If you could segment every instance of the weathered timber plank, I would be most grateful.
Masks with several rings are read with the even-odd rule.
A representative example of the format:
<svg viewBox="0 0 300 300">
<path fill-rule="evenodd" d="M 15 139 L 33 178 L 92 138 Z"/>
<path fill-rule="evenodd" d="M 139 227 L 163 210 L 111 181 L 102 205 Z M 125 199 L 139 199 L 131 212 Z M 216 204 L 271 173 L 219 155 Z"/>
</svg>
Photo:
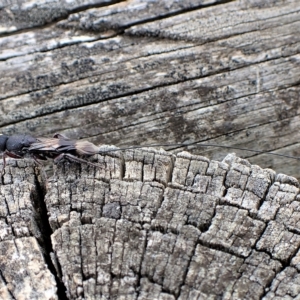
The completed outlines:
<svg viewBox="0 0 300 300">
<path fill-rule="evenodd" d="M 121 1 L 100 0 L 68 1 L 60 1 L 55 0 L 51 1 L 40 1 L 36 3 L 13 3 L 0 3 L 0 8 L 2 12 L 0 16 L 0 33 L 6 33 L 13 32 L 28 28 L 36 27 L 54 22 L 62 18 L 67 19 L 58 23 L 60 27 L 69 28 L 70 26 L 85 31 L 93 31 L 102 32 L 116 30 L 121 30 L 130 26 L 151 20 L 169 16 L 189 10 L 195 9 L 221 2 L 220 0 L 190 0 L 182 2 L 171 0 L 154 0 L 150 2 L 141 0 Z M 90 7 L 94 8 L 88 9 Z"/>
<path fill-rule="evenodd" d="M 198 0 L 179 2 L 171 0 L 146 2 L 138 0 L 134 1 L 121 2 L 116 4 L 98 8 L 86 9 L 88 6 L 110 4 L 115 1 L 106 1 L 88 1 L 88 3 L 71 1 L 72 5 L 67 5 L 58 1 L 49 2 L 45 3 L 41 1 L 34 5 L 22 6 L 10 8 L 6 7 L 0 16 L 0 32 L 6 33 L 12 31 L 18 31 L 25 28 L 38 26 L 52 22 L 59 18 L 66 17 L 66 20 L 62 20 L 55 23 L 44 28 L 38 28 L 34 30 L 17 33 L 12 37 L 8 36 L 0 39 L 0 61 L 11 57 L 20 56 L 34 52 L 47 51 L 69 45 L 105 38 L 116 35 L 119 32 L 133 25 L 179 13 L 188 9 L 194 9 L 219 2 L 219 0 Z M 35 11 L 41 11 L 37 19 Z M 82 9 L 82 12 L 76 13 L 71 12 Z M 17 14 L 16 18 L 12 17 Z"/>
<path fill-rule="evenodd" d="M 44 25 L 64 17 L 67 17 L 71 12 L 89 7 L 89 6 L 102 5 L 113 3 L 115 1 L 103 0 L 74 0 L 70 1 L 64 0 L 39 1 L 35 2 L 29 1 L 19 1 L 1 0 L 0 7 L 1 12 L 0 17 L 0 33 L 8 33 L 20 30 Z"/>
<path fill-rule="evenodd" d="M 83 10 L 89 5 L 93 5 L 92 1 L 88 3 L 69 1 L 68 6 L 63 2 L 54 1 L 46 3 L 42 1 L 33 5 L 14 6 L 12 11 L 9 5 L 4 9 L 0 23 L 4 33 L 10 22 L 12 31 L 48 23 L 58 18 L 58 14 L 65 13 L 66 20 L 59 21 L 52 26 L 50 30 L 46 28 L 34 31 L 30 34 L 22 33 L 15 35 L 15 45 L 11 44 L 7 47 L 6 42 L 14 42 L 10 39 L 4 39 L 1 45 L 6 45 L 6 49 L 14 50 L 15 46 L 19 47 L 23 45 L 33 50 L 39 49 L 41 42 L 38 38 L 42 38 L 46 44 L 51 35 L 57 39 L 65 40 L 67 38 L 55 34 L 55 30 L 62 34 L 61 28 L 73 35 L 86 34 L 91 31 L 95 34 L 95 38 L 113 31 L 129 28 L 127 32 L 133 35 L 152 35 L 170 38 L 199 40 L 205 42 L 247 32 L 268 29 L 277 27 L 280 19 L 280 25 L 289 24 L 299 19 L 297 15 L 299 8 L 296 1 L 276 1 L 275 6 L 272 1 L 265 1 L 263 6 L 259 1 L 247 1 L 237 1 L 219 5 L 215 7 L 199 9 L 203 6 L 215 4 L 222 1 L 205 0 L 179 2 L 170 0 L 166 1 L 156 1 L 146 2 L 137 0 L 122 2 L 112 5 L 111 1 L 104 1 L 108 6 Z M 14 13 L 24 16 L 19 25 L 18 20 L 13 18 Z M 49 15 L 49 7 L 58 11 Z M 82 11 L 78 13 L 71 13 L 80 9 L 80 5 L 83 5 Z M 41 10 L 41 14 L 36 15 L 32 10 Z M 50 50 L 57 44 L 53 40 Z M 58 43 L 55 47 L 59 47 L 64 44 Z M 49 6 L 44 12 L 43 6 Z M 196 10 L 191 13 L 185 10 Z M 81 40 L 74 40 L 73 43 L 77 43 Z M 176 13 L 177 17 L 169 17 Z M 31 39 L 29 44 L 26 37 Z M 101 2 L 97 3 L 93 3 L 101 6 Z M 285 38 L 290 39 L 290 34 Z M 30 45 L 35 44 L 35 49 Z M 6 15 L 10 15 L 9 21 Z M 158 20 L 162 17 L 166 20 Z"/>
<path fill-rule="evenodd" d="M 279 88 L 281 90 L 250 95 L 256 91 L 256 86 L 251 83 L 257 81 L 257 72 L 255 67 L 235 70 L 226 76 L 216 75 L 208 79 L 190 81 L 165 88 L 160 88 L 134 96 L 130 96 L 107 101 L 105 105 L 101 103 L 54 114 L 4 127 L 7 133 L 22 132 L 24 127 L 33 132 L 56 132 L 73 125 L 71 129 L 64 132 L 71 137 L 84 137 L 93 136 L 92 142 L 113 143 L 123 146 L 135 144 L 137 140 L 142 144 L 161 143 L 167 141 L 172 142 L 209 140 L 213 143 L 223 145 L 230 143 L 237 146 L 252 148 L 255 143 L 255 150 L 267 150 L 282 145 L 291 145 L 290 131 L 293 131 L 293 141 L 299 140 L 298 134 L 299 130 L 298 106 L 299 91 L 298 87 L 286 89 L 276 85 L 269 87 L 274 82 L 271 74 L 278 72 L 285 67 L 287 71 L 294 67 L 288 61 L 278 67 L 270 68 L 269 64 L 260 66 L 260 69 L 269 69 L 270 83 L 266 74 L 265 78 L 266 90 Z M 28 97 L 31 116 L 43 114 L 59 108 L 64 109 L 72 103 L 76 105 L 90 99 L 87 94 L 80 95 L 74 84 L 75 90 L 67 90 L 63 102 L 60 97 L 61 90 L 52 95 L 51 101 L 39 99 L 40 103 L 35 103 Z M 20 104 L 16 107 L 17 102 L 24 101 L 24 97 L 19 97 L 20 101 L 15 102 L 10 98 L 2 103 L 3 115 L 3 122 L 15 122 L 28 117 L 29 112 L 24 110 L 24 106 Z M 217 159 L 221 158 L 227 150 L 213 149 L 199 149 L 196 145 L 196 150 Z M 224 88 L 230 86 L 227 98 L 217 101 Z M 295 70 L 290 78 L 291 82 L 298 77 Z M 204 94 L 206 90 L 212 89 L 212 93 Z M 236 77 L 246 79 L 236 82 Z M 96 120 L 88 125 L 87 120 Z M 204 95 L 197 101 L 199 93 Z M 138 132 L 143 132 L 143 136 L 139 136 Z M 231 132 L 230 139 L 226 135 Z M 131 108 L 128 103 L 134 103 Z M 146 106 L 141 110 L 136 108 Z M 177 115 L 179 109 L 182 115 Z M 210 103 L 215 105 L 207 107 Z M 95 87 L 91 84 L 91 90 Z M 169 108 L 172 102 L 172 109 Z"/>
<path fill-rule="evenodd" d="M 144 24 L 139 24 L 128 29 L 127 32 L 134 35 L 151 36 L 162 38 L 184 40 L 200 41 L 205 42 L 217 39 L 223 39 L 231 36 L 244 34 L 248 32 L 256 32 L 259 36 L 259 31 L 276 27 L 281 25 L 290 24 L 299 19 L 299 2 L 291 0 L 287 1 L 282 0 L 278 1 L 266 1 L 262 2 L 258 0 L 249 1 L 232 1 L 218 5 L 217 7 L 211 7 L 172 17 Z M 251 43 L 254 51 L 256 51 L 256 45 Z M 279 19 L 284 23 L 278 24 Z"/>
<path fill-rule="evenodd" d="M 297 88 L 292 88 L 285 91 L 272 92 L 260 94 L 256 96 L 250 96 L 239 99 L 232 99 L 231 92 L 229 92 L 228 101 L 232 100 L 232 104 L 218 104 L 215 95 L 205 94 L 200 101 L 195 97 L 206 90 L 215 89 L 216 94 L 222 93 L 223 85 L 228 86 L 234 91 L 235 97 L 246 96 L 250 92 L 246 90 L 251 88 L 250 93 L 254 92 L 256 88 L 251 82 L 257 80 L 256 67 L 233 71 L 227 76 L 216 75 L 210 79 L 196 80 L 182 84 L 178 84 L 167 88 L 162 88 L 140 94 L 138 99 L 134 96 L 107 102 L 108 105 L 98 104 L 98 105 L 75 110 L 70 113 L 69 122 L 76 120 L 78 126 L 93 135 L 99 134 L 99 128 L 103 132 L 104 124 L 110 119 L 111 127 L 106 129 L 108 131 L 112 141 L 117 142 L 117 138 L 113 138 L 112 126 L 125 125 L 126 131 L 126 121 L 129 125 L 139 121 L 143 127 L 151 128 L 157 126 L 157 118 L 162 119 L 168 116 L 169 122 L 160 123 L 161 127 L 168 125 L 172 119 L 172 113 L 176 116 L 179 108 L 184 113 L 182 117 L 174 118 L 174 123 L 178 123 L 179 120 L 194 123 L 198 128 L 195 138 L 197 140 L 201 138 L 211 138 L 215 131 L 219 134 L 228 132 L 229 127 L 236 131 L 255 124 L 263 122 L 266 114 L 273 118 L 267 121 L 276 121 L 276 117 L 281 118 L 281 112 L 284 108 L 287 118 L 296 114 L 297 100 L 299 92 Z M 63 101 L 60 100 L 61 90 L 54 94 L 50 93 L 52 97 L 52 101 L 43 100 L 42 96 L 37 103 L 33 101 L 32 96 L 27 98 L 29 102 L 27 107 L 30 108 L 30 112 L 24 111 L 24 107 L 18 102 L 25 101 L 24 97 L 19 97 L 19 101 L 14 101 L 11 97 L 6 101 L 2 101 L 3 123 L 16 122 L 28 117 L 29 112 L 32 117 L 52 111 L 56 109 L 64 109 L 71 105 L 77 105 L 89 101 L 88 94 L 79 95 L 79 89 L 64 91 L 65 96 Z M 54 132 L 60 129 L 64 128 L 65 113 L 59 113 L 56 118 L 54 114 L 48 118 L 47 123 L 43 126 L 43 117 L 40 122 L 35 120 L 27 122 L 27 127 L 37 131 L 39 130 L 46 131 L 47 127 Z M 265 68 L 270 69 L 270 73 L 284 69 L 288 70 L 293 67 L 289 62 L 285 62 L 276 70 L 276 65 L 271 69 L 266 65 L 262 65 L 261 69 Z M 125 104 L 131 102 L 139 103 L 138 107 L 144 105 L 148 106 L 150 111 L 136 111 L 136 106 L 130 107 L 125 110 L 123 108 Z M 208 111 L 212 116 L 208 118 L 208 122 L 217 111 L 221 116 L 216 116 L 216 121 L 202 125 L 200 122 L 201 119 L 203 124 Z M 189 132 L 182 131 L 174 134 L 177 142 L 187 137 Z M 247 119 L 247 117 L 234 120 L 234 116 L 244 113 L 246 108 L 250 115 Z M 90 125 L 85 124 L 87 119 L 98 119 L 99 127 L 95 126 L 94 123 Z M 113 118 L 115 105 L 118 105 L 120 120 Z M 159 102 L 154 112 L 150 104 L 154 101 Z M 173 97 L 173 104 L 171 112 L 168 106 L 168 101 Z M 87 116 L 78 124 L 78 116 L 85 114 Z M 147 125 L 147 113 L 149 116 L 149 121 L 153 119 L 152 126 Z M 212 101 L 216 102 L 214 106 L 210 108 L 205 107 Z M 246 79 L 239 82 L 234 82 L 237 76 Z M 266 89 L 275 89 L 281 87 L 273 86 L 269 87 L 266 81 Z M 220 87 L 212 87 L 213 82 L 220 82 Z M 217 120 L 223 117 L 227 109 L 227 115 L 223 119 L 219 124 Z M 283 98 L 286 94 L 289 99 L 288 105 Z M 290 81 L 296 78 L 297 74 L 291 74 Z M 252 103 L 251 107 L 247 107 L 248 100 Z M 20 125 L 14 125 L 21 128 L 25 124 L 21 123 Z M 78 135 L 85 137 L 82 130 Z M 7 132 L 14 132 L 7 126 Z M 191 101 L 186 101 L 186 97 L 191 97 Z M 91 84 L 91 93 L 95 87 Z M 270 100 L 276 101 L 276 107 Z M 235 126 L 236 122 L 240 122 L 240 126 Z M 170 130 L 177 130 L 171 126 Z M 223 129 L 223 132 L 219 132 L 219 128 Z M 113 108 L 108 109 L 107 105 L 111 106 Z M 212 126 L 218 126 L 215 130 Z M 270 106 L 267 111 L 266 105 Z M 261 108 L 262 112 L 256 110 Z M 83 85 L 86 91 L 87 86 Z M 199 118 L 199 121 L 192 119 Z M 117 103 L 122 101 L 122 105 Z M 36 97 L 41 96 L 37 93 Z M 275 81 L 271 80 L 270 84 Z M 163 98 L 160 97 L 165 93 Z M 64 118 L 60 118 L 63 114 Z M 166 135 L 170 134 L 166 131 Z M 73 132 L 72 136 L 76 136 Z"/>
</svg>

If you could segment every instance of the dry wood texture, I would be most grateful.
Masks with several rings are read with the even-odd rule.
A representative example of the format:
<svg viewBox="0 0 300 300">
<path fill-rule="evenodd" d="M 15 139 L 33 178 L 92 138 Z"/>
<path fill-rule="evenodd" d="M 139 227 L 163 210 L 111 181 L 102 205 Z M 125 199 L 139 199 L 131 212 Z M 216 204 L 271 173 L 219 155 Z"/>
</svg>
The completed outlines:
<svg viewBox="0 0 300 300">
<path fill-rule="evenodd" d="M 296 179 L 255 166 L 233 156 L 227 156 L 228 149 L 198 147 L 203 142 L 300 156 L 300 2 L 296 0 L 241 0 L 237 1 L 205 0 L 134 0 L 130 1 L 86 0 L 18 1 L 0 0 L 0 131 L 7 134 L 27 133 L 37 136 L 48 136 L 59 131 L 72 138 L 85 138 L 97 144 L 124 146 L 166 143 L 191 143 L 190 152 L 176 155 L 161 151 L 142 151 L 112 152 L 98 157 L 100 167 L 96 169 L 67 163 L 58 166 L 53 177 L 45 182 L 41 180 L 40 171 L 29 162 L 19 161 L 8 167 L 2 179 L 0 211 L 0 298 L 7 299 L 195 299 L 284 299 L 296 298 L 300 290 L 300 253 L 298 183 Z M 239 156 L 248 157 L 252 163 L 299 178 L 299 162 L 267 155 L 236 151 Z M 184 147 L 169 147 L 168 150 L 181 151 Z M 221 161 L 226 156 L 222 163 L 204 158 L 195 154 Z"/>
<path fill-rule="evenodd" d="M 53 176 L 43 183 L 38 170 L 28 161 L 19 161 L 6 167 L 1 188 L 1 208 L 0 241 L 1 299 L 263 299 L 292 299 L 300 293 L 300 233 L 299 226 L 300 218 L 299 185 L 297 179 L 267 169 L 263 169 L 233 155 L 228 155 L 223 162 L 211 161 L 204 157 L 183 152 L 173 155 L 167 152 L 147 149 L 122 152 L 110 152 L 93 159 L 99 166 L 95 167 L 67 162 L 56 167 Z"/>
</svg>

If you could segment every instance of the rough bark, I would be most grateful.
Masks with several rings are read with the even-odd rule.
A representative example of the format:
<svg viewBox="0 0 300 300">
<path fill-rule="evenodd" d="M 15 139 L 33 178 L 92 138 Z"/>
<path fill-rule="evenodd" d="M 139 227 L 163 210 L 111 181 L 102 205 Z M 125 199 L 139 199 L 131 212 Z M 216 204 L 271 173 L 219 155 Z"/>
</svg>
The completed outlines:
<svg viewBox="0 0 300 300">
<path fill-rule="evenodd" d="M 250 0 L 227 1 L 209 0 L 187 1 L 144 1 L 140 0 L 122 1 L 96 0 L 74 1 L 19 1 L 15 3 L 5 0 L 0 3 L 0 131 L 7 134 L 27 132 L 35 136 L 48 136 L 59 131 L 72 138 L 87 138 L 97 144 L 114 144 L 118 146 L 191 142 L 190 153 L 181 152 L 182 146 L 172 152 L 153 150 L 112 151 L 95 157 L 98 168 L 66 162 L 54 168 L 54 175 L 46 179 L 40 169 L 28 160 L 10 161 L 0 184 L 0 299 L 287 299 L 297 298 L 300 291 L 300 275 L 299 188 L 297 179 L 265 168 L 270 168 L 299 178 L 299 164 L 289 160 L 237 151 L 239 156 L 248 157 L 261 168 L 233 155 L 224 156 L 228 149 L 198 147 L 203 142 L 300 156 L 299 147 L 300 4 L 297 0 Z"/>
</svg>

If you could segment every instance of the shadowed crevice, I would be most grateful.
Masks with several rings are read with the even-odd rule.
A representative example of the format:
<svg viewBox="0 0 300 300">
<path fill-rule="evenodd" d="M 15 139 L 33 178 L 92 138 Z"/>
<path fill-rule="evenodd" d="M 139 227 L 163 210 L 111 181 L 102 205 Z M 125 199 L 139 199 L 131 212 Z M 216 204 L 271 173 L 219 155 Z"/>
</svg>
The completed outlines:
<svg viewBox="0 0 300 300">
<path fill-rule="evenodd" d="M 36 173 L 35 175 L 36 197 L 34 200 L 34 204 L 36 212 L 40 217 L 36 220 L 41 232 L 43 240 L 42 241 L 38 240 L 39 243 L 43 251 L 42 252 L 46 263 L 50 271 L 54 276 L 56 282 L 57 288 L 57 295 L 60 300 L 67 300 L 66 292 L 66 288 L 61 280 L 59 274 L 63 274 L 62 273 L 61 267 L 57 259 L 55 267 L 53 263 L 51 257 L 51 253 L 54 253 L 51 241 L 52 230 L 50 224 L 48 220 L 48 215 L 45 200 L 46 189 L 45 184 L 40 182 Z"/>
</svg>

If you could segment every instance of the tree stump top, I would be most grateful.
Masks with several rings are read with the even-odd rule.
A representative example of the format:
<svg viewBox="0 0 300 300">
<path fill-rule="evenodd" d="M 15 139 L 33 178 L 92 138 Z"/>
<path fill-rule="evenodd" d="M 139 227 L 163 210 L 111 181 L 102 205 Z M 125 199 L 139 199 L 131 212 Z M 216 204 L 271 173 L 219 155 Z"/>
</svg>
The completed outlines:
<svg viewBox="0 0 300 300">
<path fill-rule="evenodd" d="M 183 152 L 176 155 L 162 150 L 144 149 L 105 153 L 93 159 L 97 167 L 66 162 L 55 167 L 54 175 L 46 181 L 41 181 L 39 170 L 29 161 L 15 161 L 6 168 L 1 187 L 2 201 L 1 250 L 0 264 L 2 283 L 1 298 L 16 299 L 46 299 L 60 299 L 179 299 L 204 298 L 245 299 L 270 299 L 295 296 L 300 292 L 300 285 L 298 281 L 300 234 L 298 223 L 300 207 L 298 181 L 294 178 L 252 165 L 247 161 L 230 154 L 221 162 Z"/>
</svg>

